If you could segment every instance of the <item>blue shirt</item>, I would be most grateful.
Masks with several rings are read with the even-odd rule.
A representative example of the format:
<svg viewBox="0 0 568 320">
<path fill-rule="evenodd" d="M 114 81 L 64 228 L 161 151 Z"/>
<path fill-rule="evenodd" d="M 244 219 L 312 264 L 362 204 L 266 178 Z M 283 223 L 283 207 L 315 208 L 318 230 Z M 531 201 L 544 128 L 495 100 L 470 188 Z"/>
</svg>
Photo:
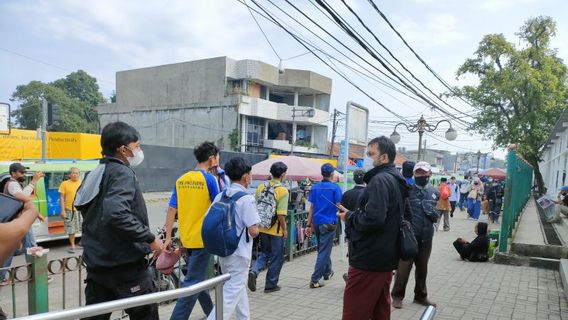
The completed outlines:
<svg viewBox="0 0 568 320">
<path fill-rule="evenodd" d="M 313 224 L 317 225 L 322 224 L 336 224 L 337 220 L 337 212 L 338 210 L 335 205 L 341 202 L 342 194 L 341 188 L 336 183 L 324 180 L 312 186 L 308 200 L 313 204 Z"/>
<path fill-rule="evenodd" d="M 202 170 L 196 170 L 202 172 L 205 178 L 208 191 L 211 202 L 215 199 L 216 196 L 219 192 L 219 190 L 217 182 L 214 176 L 213 175 Z M 174 186 L 171 197 L 169 201 L 169 207 L 176 209 L 178 209 L 178 199 L 177 194 L 176 187 Z"/>
</svg>

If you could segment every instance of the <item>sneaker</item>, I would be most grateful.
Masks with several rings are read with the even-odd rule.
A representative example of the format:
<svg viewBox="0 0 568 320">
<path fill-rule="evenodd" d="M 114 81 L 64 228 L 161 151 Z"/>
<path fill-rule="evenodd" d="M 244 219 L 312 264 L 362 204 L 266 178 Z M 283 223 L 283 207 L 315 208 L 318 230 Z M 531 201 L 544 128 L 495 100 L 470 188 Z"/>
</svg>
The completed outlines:
<svg viewBox="0 0 568 320">
<path fill-rule="evenodd" d="M 310 287 L 311 289 L 315 289 L 320 288 L 324 286 L 325 285 L 319 282 L 310 282 Z"/>
<path fill-rule="evenodd" d="M 401 309 L 403 306 L 402 299 L 397 298 L 393 298 L 392 305 L 393 307 L 397 309 Z"/>
<path fill-rule="evenodd" d="M 251 292 L 255 292 L 256 290 L 256 283 L 257 275 L 252 272 L 249 272 L 248 279 L 248 287 Z"/>
<path fill-rule="evenodd" d="M 328 275 L 324 275 L 323 278 L 325 280 L 329 280 L 333 277 L 334 273 L 333 269 Z"/>
<path fill-rule="evenodd" d="M 53 277 L 49 276 L 48 277 L 48 282 L 47 280 L 48 284 L 49 284 L 53 282 L 54 281 Z"/>
<path fill-rule="evenodd" d="M 430 306 L 436 307 L 437 305 L 436 303 L 432 302 L 426 298 L 418 299 L 415 298 L 413 302 L 424 306 Z"/>
<path fill-rule="evenodd" d="M 343 275 L 343 279 L 346 283 L 348 279 L 348 273 L 344 273 Z"/>
<path fill-rule="evenodd" d="M 264 293 L 269 293 L 276 292 L 281 290 L 281 287 L 277 286 L 275 286 L 275 287 L 267 289 L 264 290 Z"/>
<path fill-rule="evenodd" d="M 73 247 L 71 247 L 66 251 L 71 254 L 75 254 L 76 252 L 75 248 Z"/>
</svg>

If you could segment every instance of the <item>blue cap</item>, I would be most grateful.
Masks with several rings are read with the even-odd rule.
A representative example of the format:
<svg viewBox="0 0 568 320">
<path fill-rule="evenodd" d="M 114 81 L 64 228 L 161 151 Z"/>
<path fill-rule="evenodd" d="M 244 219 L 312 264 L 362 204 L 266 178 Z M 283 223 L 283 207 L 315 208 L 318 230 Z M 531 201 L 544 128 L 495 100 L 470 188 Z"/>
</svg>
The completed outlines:
<svg viewBox="0 0 568 320">
<path fill-rule="evenodd" d="M 568 186 L 562 186 L 561 189 L 561 191 L 568 191 Z"/>
<path fill-rule="evenodd" d="M 325 176 L 328 176 L 332 174 L 335 170 L 335 169 L 331 164 L 327 163 L 326 163 L 322 165 L 321 170 L 321 174 Z"/>
</svg>

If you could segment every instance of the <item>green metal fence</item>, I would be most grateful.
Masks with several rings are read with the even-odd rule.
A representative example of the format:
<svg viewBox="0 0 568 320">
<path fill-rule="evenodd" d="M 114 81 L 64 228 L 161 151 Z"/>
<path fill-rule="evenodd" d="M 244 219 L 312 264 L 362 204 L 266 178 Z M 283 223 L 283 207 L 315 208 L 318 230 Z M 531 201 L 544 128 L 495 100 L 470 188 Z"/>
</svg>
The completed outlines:
<svg viewBox="0 0 568 320">
<path fill-rule="evenodd" d="M 533 168 L 523 159 L 518 156 L 515 148 L 510 148 L 507 159 L 507 175 L 505 189 L 505 194 L 502 220 L 499 243 L 499 252 L 507 252 L 508 246 L 508 240 L 512 235 L 518 221 L 520 214 L 525 206 L 530 197 L 533 177 Z"/>
</svg>

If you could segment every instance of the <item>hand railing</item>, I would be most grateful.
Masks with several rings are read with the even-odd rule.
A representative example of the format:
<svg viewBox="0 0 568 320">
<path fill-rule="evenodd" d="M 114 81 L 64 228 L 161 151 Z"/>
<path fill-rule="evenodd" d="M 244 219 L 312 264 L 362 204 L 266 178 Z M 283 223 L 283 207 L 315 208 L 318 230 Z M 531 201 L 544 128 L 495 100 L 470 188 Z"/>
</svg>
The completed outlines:
<svg viewBox="0 0 568 320">
<path fill-rule="evenodd" d="M 214 288 L 215 292 L 215 313 L 216 319 L 223 319 L 223 284 L 230 279 L 230 274 L 225 274 L 220 276 L 200 282 L 194 285 L 184 288 L 153 293 L 149 294 L 90 305 L 73 309 L 45 313 L 19 318 L 21 320 L 70 320 L 89 317 L 113 312 L 139 306 L 163 302 L 164 301 L 176 299 L 197 294 L 203 291 Z"/>
</svg>

